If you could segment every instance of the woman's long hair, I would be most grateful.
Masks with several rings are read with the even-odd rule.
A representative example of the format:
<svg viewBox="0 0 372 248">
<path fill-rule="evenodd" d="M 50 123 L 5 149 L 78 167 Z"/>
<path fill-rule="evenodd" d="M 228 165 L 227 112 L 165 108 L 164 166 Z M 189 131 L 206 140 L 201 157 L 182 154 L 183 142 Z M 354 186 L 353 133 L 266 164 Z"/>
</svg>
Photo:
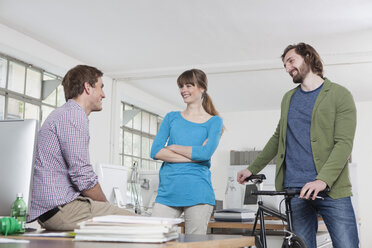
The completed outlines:
<svg viewBox="0 0 372 248">
<path fill-rule="evenodd" d="M 217 115 L 220 116 L 218 112 L 215 107 L 211 98 L 208 94 L 207 92 L 208 86 L 208 82 L 206 74 L 201 70 L 197 69 L 192 69 L 184 72 L 178 77 L 177 82 L 178 87 L 181 88 L 186 84 L 190 84 L 198 87 L 204 89 L 204 91 L 202 97 L 202 105 L 205 111 L 209 114 L 213 116 Z M 224 131 L 224 127 L 223 126 L 222 132 Z"/>
</svg>

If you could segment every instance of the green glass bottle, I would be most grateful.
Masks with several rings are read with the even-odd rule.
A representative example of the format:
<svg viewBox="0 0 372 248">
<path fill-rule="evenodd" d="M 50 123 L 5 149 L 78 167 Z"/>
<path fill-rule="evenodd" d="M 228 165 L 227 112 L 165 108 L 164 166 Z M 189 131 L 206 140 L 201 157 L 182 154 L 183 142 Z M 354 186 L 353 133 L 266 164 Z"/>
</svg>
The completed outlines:
<svg viewBox="0 0 372 248">
<path fill-rule="evenodd" d="M 12 205 L 11 210 L 11 216 L 15 218 L 20 226 L 21 227 L 19 232 L 21 233 L 25 232 L 26 216 L 26 209 L 27 211 L 26 205 L 23 198 L 23 194 L 22 193 L 18 193 L 16 199 Z"/>
</svg>

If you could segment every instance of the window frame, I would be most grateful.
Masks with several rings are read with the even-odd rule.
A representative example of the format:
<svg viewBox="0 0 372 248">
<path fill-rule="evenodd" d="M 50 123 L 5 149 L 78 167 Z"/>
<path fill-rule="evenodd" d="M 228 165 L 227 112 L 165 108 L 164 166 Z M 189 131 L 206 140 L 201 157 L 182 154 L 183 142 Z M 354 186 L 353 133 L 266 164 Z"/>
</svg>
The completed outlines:
<svg viewBox="0 0 372 248">
<path fill-rule="evenodd" d="M 129 164 L 125 164 L 125 157 L 130 157 L 131 159 L 130 166 L 137 160 L 138 166 L 138 171 L 159 171 L 163 161 L 155 161 L 150 157 L 151 147 L 161 124 L 163 117 L 144 109 L 134 105 L 127 102 L 121 101 L 120 108 L 121 113 L 120 124 L 120 130 L 119 135 L 123 135 L 119 139 L 119 158 L 120 164 L 129 167 Z M 123 118 L 126 110 L 137 110 L 140 112 L 134 116 L 124 125 L 123 122 Z M 125 153 L 125 133 L 130 133 L 132 138 L 131 139 L 131 153 Z M 134 135 L 138 135 L 140 138 L 139 151 L 139 156 L 134 155 Z M 148 132 L 143 131 L 143 113 L 149 114 L 148 122 Z M 149 141 L 148 154 L 143 154 L 143 138 L 147 138 Z M 151 132 L 151 119 L 152 115 L 156 120 L 156 134 L 149 133 Z M 140 113 L 140 130 L 134 127 L 133 119 Z M 145 161 L 148 165 L 145 167 L 142 161 Z M 126 125 L 131 122 L 131 126 Z M 127 105 L 129 109 L 125 109 Z M 146 157 L 143 155 L 148 155 Z"/>
<path fill-rule="evenodd" d="M 63 79 L 59 76 L 50 72 L 48 72 L 36 66 L 27 63 L 20 60 L 4 54 L 0 53 L 0 58 L 7 62 L 3 64 L 6 66 L 5 73 L 6 73 L 5 80 L 5 88 L 0 87 L 0 95 L 4 96 L 4 109 L 3 118 L 4 120 L 9 119 L 9 109 L 8 111 L 9 103 L 9 99 L 15 99 L 21 102 L 23 102 L 22 119 L 24 119 L 26 110 L 25 109 L 26 103 L 34 105 L 38 107 L 39 111 L 37 119 L 40 127 L 42 124 L 43 116 L 42 107 L 44 106 L 49 107 L 55 109 L 58 107 L 58 95 L 59 86 L 55 90 L 55 95 L 54 104 L 44 102 L 45 99 L 42 99 L 42 94 L 44 85 L 43 81 L 45 76 L 59 80 Z M 25 69 L 24 73 L 25 73 L 24 77 L 23 94 L 9 89 L 9 78 L 10 62 L 24 67 Z M 39 98 L 26 94 L 26 90 L 28 85 L 27 74 L 28 70 L 32 70 L 40 73 L 40 96 Z"/>
</svg>

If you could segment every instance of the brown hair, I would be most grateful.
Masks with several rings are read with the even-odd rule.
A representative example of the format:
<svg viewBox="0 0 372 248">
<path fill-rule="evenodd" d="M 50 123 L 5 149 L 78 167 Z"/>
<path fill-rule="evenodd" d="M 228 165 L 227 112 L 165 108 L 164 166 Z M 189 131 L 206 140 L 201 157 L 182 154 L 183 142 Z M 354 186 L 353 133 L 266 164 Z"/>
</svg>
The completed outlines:
<svg viewBox="0 0 372 248">
<path fill-rule="evenodd" d="M 205 90 L 203 93 L 202 98 L 202 105 L 205 111 L 209 114 L 213 116 L 218 115 L 219 117 L 219 114 L 215 107 L 211 98 L 208 94 L 207 92 L 208 82 L 206 74 L 201 70 L 197 69 L 192 69 L 184 72 L 178 77 L 177 82 L 178 87 L 181 88 L 186 84 L 190 84 L 196 86 Z M 220 134 L 222 134 L 225 129 L 223 125 L 222 133 Z"/>
<path fill-rule="evenodd" d="M 95 87 L 95 84 L 98 80 L 98 78 L 103 76 L 103 73 L 99 70 L 97 68 L 85 65 L 78 65 L 68 71 L 62 80 L 62 84 L 64 88 L 65 98 L 67 102 L 69 98 L 70 99 L 75 98 L 82 94 L 84 90 L 84 83 L 87 82 L 93 87 Z"/>
<path fill-rule="evenodd" d="M 312 72 L 323 78 L 323 64 L 321 59 L 319 55 L 315 49 L 311 46 L 305 43 L 302 42 L 297 44 L 287 46 L 281 56 L 282 60 L 283 60 L 285 56 L 290 50 L 295 49 L 296 53 L 303 57 L 306 64 L 310 65 Z"/>
</svg>

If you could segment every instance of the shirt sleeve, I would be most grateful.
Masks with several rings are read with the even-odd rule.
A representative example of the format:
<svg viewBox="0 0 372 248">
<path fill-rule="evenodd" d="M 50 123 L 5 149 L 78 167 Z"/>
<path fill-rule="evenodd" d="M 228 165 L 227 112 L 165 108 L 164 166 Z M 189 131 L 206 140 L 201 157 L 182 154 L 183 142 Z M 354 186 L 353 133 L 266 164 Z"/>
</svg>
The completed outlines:
<svg viewBox="0 0 372 248">
<path fill-rule="evenodd" d="M 150 157 L 155 160 L 156 160 L 155 155 L 163 148 L 164 148 L 168 140 L 170 132 L 170 128 L 169 113 L 164 117 L 158 132 L 153 142 L 151 150 Z"/>
<path fill-rule="evenodd" d="M 62 153 L 68 167 L 68 172 L 72 184 L 81 192 L 93 188 L 98 182 L 98 176 L 94 173 L 92 165 L 90 164 L 89 153 L 89 124 L 88 119 L 72 111 L 72 116 L 68 116 L 60 127 L 61 132 L 59 136 L 61 145 Z"/>
<path fill-rule="evenodd" d="M 209 128 L 208 133 L 208 139 L 207 143 L 203 146 L 192 146 L 192 160 L 197 161 L 205 161 L 210 160 L 217 147 L 218 146 L 221 135 L 223 124 L 221 117 L 217 117 L 215 121 L 212 122 Z"/>
</svg>

